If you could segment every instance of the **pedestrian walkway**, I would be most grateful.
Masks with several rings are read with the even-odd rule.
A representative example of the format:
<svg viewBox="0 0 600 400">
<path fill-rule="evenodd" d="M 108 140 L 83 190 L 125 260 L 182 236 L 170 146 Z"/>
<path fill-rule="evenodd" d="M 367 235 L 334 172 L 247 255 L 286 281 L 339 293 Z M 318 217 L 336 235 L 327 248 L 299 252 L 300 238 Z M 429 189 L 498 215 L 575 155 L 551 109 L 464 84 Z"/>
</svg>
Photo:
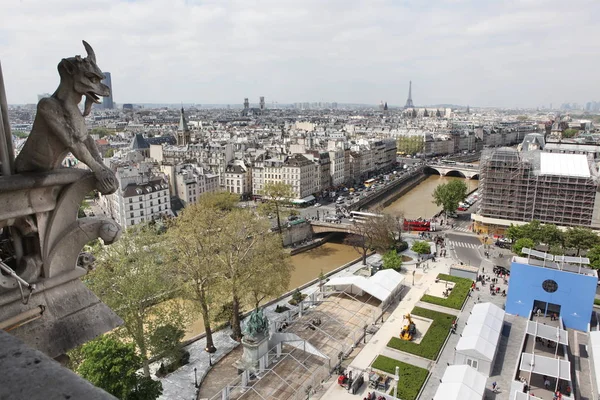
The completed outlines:
<svg viewBox="0 0 600 400">
<path fill-rule="evenodd" d="M 408 286 L 408 292 L 403 293 L 401 301 L 381 327 L 350 364 L 351 368 L 363 370 L 367 369 L 378 355 L 383 355 L 417 366 L 428 369 L 431 367 L 431 361 L 413 355 L 388 348 L 387 344 L 392 337 L 398 337 L 404 315 L 412 311 L 428 288 L 434 283 L 438 273 L 448 273 L 450 267 L 454 261 L 450 258 L 441 258 L 434 262 L 430 262 L 430 268 L 425 272 L 422 268 L 417 269 L 414 265 L 407 266 L 404 273 L 405 282 Z M 328 387 L 320 398 L 327 399 L 340 400 L 347 399 L 356 399 L 356 396 L 350 395 L 332 380 Z M 413 272 L 419 272 L 420 278 L 412 285 Z"/>
<path fill-rule="evenodd" d="M 477 249 L 479 246 L 478 244 L 468 243 L 457 241 L 448 240 L 447 243 L 452 246 L 457 247 L 469 248 L 473 249 Z"/>
</svg>

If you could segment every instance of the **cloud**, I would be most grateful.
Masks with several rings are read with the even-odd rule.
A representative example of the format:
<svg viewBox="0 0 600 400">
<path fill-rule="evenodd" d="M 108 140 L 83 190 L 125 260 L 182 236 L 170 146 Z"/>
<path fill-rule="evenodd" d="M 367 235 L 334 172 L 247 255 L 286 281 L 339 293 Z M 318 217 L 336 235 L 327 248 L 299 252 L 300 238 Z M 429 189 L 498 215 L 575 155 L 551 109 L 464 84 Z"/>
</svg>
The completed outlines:
<svg viewBox="0 0 600 400">
<path fill-rule="evenodd" d="M 269 102 L 324 101 L 403 104 L 406 98 L 408 80 L 414 81 L 413 97 L 417 104 L 453 103 L 486 106 L 537 106 L 542 104 L 599 100 L 600 85 L 595 67 L 600 61 L 597 39 L 600 35 L 600 28 L 591 17 L 600 13 L 600 3 L 596 0 L 509 0 L 501 2 L 481 0 L 437 0 L 418 2 L 338 0 L 320 1 L 256 0 L 251 2 L 238 0 L 144 0 L 130 1 L 108 0 L 17 0 L 4 3 L 0 20 L 0 50 L 9 103 L 33 103 L 38 93 L 53 91 L 58 83 L 56 67 L 61 58 L 85 53 L 80 40 L 85 39 L 95 48 L 100 68 L 112 73 L 114 97 L 117 102 L 191 102 L 203 104 L 238 104 L 247 96 L 254 102 L 262 95 Z"/>
</svg>

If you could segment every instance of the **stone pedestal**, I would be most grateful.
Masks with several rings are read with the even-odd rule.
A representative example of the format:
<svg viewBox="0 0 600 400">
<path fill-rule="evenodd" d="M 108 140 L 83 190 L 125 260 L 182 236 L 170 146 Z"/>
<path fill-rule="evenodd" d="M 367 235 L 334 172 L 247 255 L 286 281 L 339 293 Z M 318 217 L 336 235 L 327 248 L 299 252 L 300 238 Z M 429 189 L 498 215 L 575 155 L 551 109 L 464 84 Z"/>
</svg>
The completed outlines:
<svg viewBox="0 0 600 400">
<path fill-rule="evenodd" d="M 256 369 L 258 365 L 259 361 L 264 355 L 268 353 L 268 336 L 262 336 L 260 339 L 250 340 L 245 337 L 242 338 L 243 352 L 242 359 L 238 360 L 237 365 L 238 369 L 246 370 L 251 369 Z"/>
</svg>

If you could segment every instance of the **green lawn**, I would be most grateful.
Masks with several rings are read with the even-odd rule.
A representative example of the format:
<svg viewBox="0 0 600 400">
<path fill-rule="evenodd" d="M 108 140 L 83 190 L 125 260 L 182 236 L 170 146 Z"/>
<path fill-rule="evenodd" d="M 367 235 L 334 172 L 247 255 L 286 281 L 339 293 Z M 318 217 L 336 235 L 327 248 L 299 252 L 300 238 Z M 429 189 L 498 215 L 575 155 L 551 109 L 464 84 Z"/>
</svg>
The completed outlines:
<svg viewBox="0 0 600 400">
<path fill-rule="evenodd" d="M 417 307 L 412 310 L 411 315 L 420 316 L 426 318 L 431 319 L 432 323 L 419 344 L 409 341 L 402 340 L 398 337 L 392 337 L 386 346 L 420 356 L 428 359 L 435 360 L 450 331 L 453 322 L 456 317 L 455 316 L 426 309 Z M 402 326 L 398 325 L 398 336 Z"/>
<path fill-rule="evenodd" d="M 421 301 L 446 307 L 459 310 L 461 309 L 471 287 L 473 281 L 469 279 L 451 276 L 444 274 L 439 274 L 438 279 L 456 283 L 454 287 L 447 298 L 442 298 L 426 294 L 421 299 Z"/>
<path fill-rule="evenodd" d="M 594 299 L 594 304 L 596 305 L 600 305 L 600 299 Z"/>
<path fill-rule="evenodd" d="M 396 366 L 399 366 L 398 399 L 406 400 L 415 400 L 428 375 L 428 370 L 409 364 L 381 355 L 379 355 L 372 364 L 372 368 L 394 375 Z"/>
</svg>

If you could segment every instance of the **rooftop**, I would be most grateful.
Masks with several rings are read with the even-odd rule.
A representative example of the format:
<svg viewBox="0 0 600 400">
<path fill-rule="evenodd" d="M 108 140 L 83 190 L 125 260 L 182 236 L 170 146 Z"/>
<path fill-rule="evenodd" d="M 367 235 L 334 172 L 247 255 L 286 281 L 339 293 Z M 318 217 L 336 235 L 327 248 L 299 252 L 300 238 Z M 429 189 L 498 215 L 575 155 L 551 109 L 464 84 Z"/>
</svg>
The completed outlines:
<svg viewBox="0 0 600 400">
<path fill-rule="evenodd" d="M 582 154 L 550 153 L 542 152 L 540 155 L 540 175 L 571 176 L 587 178 L 591 177 L 590 170 L 587 157 Z"/>
</svg>

